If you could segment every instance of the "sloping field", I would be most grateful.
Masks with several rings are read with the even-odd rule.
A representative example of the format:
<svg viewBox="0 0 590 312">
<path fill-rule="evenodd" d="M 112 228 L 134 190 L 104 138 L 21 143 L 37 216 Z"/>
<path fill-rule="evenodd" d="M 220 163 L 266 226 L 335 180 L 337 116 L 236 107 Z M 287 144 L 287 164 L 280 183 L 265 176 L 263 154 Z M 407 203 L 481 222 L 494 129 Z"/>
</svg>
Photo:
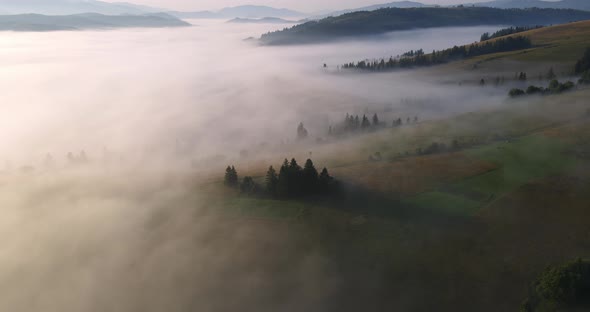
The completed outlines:
<svg viewBox="0 0 590 312">
<path fill-rule="evenodd" d="M 528 50 L 499 53 L 477 57 L 461 62 L 449 65 L 452 67 L 459 65 L 465 69 L 471 69 L 476 68 L 486 71 L 529 71 L 538 71 L 542 72 L 546 71 L 549 67 L 553 66 L 558 73 L 567 74 L 571 73 L 574 64 L 583 54 L 586 48 L 590 47 L 590 21 L 584 21 L 560 25 L 546 27 L 516 34 L 509 36 L 525 36 L 529 37 L 535 47 Z"/>
<path fill-rule="evenodd" d="M 481 161 L 488 161 L 496 165 L 497 169 L 447 185 L 436 191 L 421 194 L 407 200 L 408 204 L 426 208 L 447 211 L 451 213 L 463 213 L 468 215 L 476 213 L 483 207 L 503 197 L 518 188 L 531 181 L 562 172 L 575 164 L 575 158 L 565 152 L 569 145 L 560 140 L 553 139 L 540 135 L 534 135 L 506 142 L 500 142 L 469 150 L 466 154 Z"/>
</svg>

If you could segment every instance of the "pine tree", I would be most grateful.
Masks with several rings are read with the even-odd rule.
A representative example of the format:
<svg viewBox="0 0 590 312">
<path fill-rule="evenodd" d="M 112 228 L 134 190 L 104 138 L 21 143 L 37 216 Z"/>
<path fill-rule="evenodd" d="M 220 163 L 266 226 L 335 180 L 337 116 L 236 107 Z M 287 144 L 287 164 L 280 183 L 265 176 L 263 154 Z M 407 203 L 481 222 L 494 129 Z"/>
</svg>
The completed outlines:
<svg viewBox="0 0 590 312">
<path fill-rule="evenodd" d="M 240 190 L 244 193 L 251 194 L 256 192 L 256 185 L 252 177 L 246 176 L 243 180 L 241 185 L 240 186 Z"/>
<path fill-rule="evenodd" d="M 319 191 L 322 193 L 328 193 L 332 188 L 334 179 L 331 177 L 327 169 L 328 168 L 324 168 L 320 174 L 319 177 L 318 181 L 319 185 Z"/>
<path fill-rule="evenodd" d="M 362 129 L 365 129 L 371 126 L 370 125 L 369 119 L 365 116 L 367 115 L 363 115 L 361 126 Z"/>
<path fill-rule="evenodd" d="M 273 195 L 277 195 L 277 190 L 279 179 L 279 178 L 273 166 L 270 166 L 270 167 L 267 172 L 266 177 L 266 188 L 269 194 L 275 196 Z"/>
<path fill-rule="evenodd" d="M 278 196 L 285 197 L 289 195 L 289 191 L 290 187 L 289 182 L 289 163 L 287 159 L 285 159 L 280 169 L 278 179 L 277 190 L 277 194 Z"/>
<path fill-rule="evenodd" d="M 226 169 L 224 180 L 224 184 L 229 187 L 234 187 L 238 186 L 238 175 L 236 169 L 232 166 L 228 166 Z"/>
<path fill-rule="evenodd" d="M 375 113 L 373 117 L 373 126 L 377 127 L 378 125 L 379 127 L 380 122 L 377 114 Z"/>
<path fill-rule="evenodd" d="M 308 158 L 302 171 L 302 186 L 305 193 L 307 195 L 311 194 L 316 192 L 319 180 L 319 176 L 317 171 L 311 159 Z"/>
<path fill-rule="evenodd" d="M 304 126 L 302 122 L 301 122 L 298 127 L 297 130 L 297 138 L 300 140 L 306 139 L 308 136 L 308 132 L 306 128 Z"/>
</svg>

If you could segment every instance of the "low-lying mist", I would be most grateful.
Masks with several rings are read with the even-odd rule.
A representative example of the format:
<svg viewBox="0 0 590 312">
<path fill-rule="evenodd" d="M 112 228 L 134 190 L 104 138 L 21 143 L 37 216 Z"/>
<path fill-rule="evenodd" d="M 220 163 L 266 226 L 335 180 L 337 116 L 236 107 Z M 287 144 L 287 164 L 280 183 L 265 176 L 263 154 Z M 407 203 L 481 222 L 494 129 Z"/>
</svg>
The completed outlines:
<svg viewBox="0 0 590 312">
<path fill-rule="evenodd" d="M 475 41 L 481 33 L 494 27 L 455 28 L 401 32 L 371 40 L 342 42 L 333 44 L 285 47 L 260 47 L 244 38 L 258 35 L 274 25 L 238 25 L 196 21 L 197 26 L 184 29 L 126 30 L 91 32 L 7 33 L 0 39 L 0 63 L 4 113 L 1 119 L 3 130 L 1 134 L 0 158 L 16 166 L 39 166 L 48 152 L 57 160 L 63 161 L 67 153 L 84 151 L 92 158 L 102 157 L 105 151 L 137 157 L 175 151 L 179 144 L 188 148 L 193 156 L 228 154 L 262 143 L 275 144 L 292 139 L 297 125 L 301 121 L 308 124 L 313 137 L 325 136 L 329 122 L 339 122 L 348 113 L 378 112 L 385 107 L 399 108 L 399 115 L 431 117 L 449 112 L 462 111 L 477 103 L 472 102 L 473 89 L 438 84 L 440 77 L 410 73 L 356 76 L 330 75 L 338 65 L 368 57 L 394 56 L 412 49 L 422 48 L 426 51 Z M 440 101 L 439 107 L 400 107 L 401 99 Z M 330 67 L 326 70 L 322 69 L 324 62 Z"/>
<path fill-rule="evenodd" d="M 197 26 L 183 29 L 140 29 L 90 32 L 4 33 L 0 40 L 0 84 L 1 100 L 0 167 L 0 311 L 297 311 L 354 310 L 354 298 L 341 299 L 342 277 L 312 242 L 296 237 L 290 224 L 248 223 L 214 216 L 215 203 L 209 201 L 209 190 L 200 185 L 208 168 L 221 175 L 226 164 L 236 161 L 246 149 L 251 157 L 291 156 L 285 152 L 295 137 L 298 122 L 304 122 L 314 140 L 325 136 L 329 125 L 340 122 L 346 114 L 380 113 L 387 123 L 398 117 L 418 116 L 422 119 L 432 119 L 499 104 L 505 96 L 505 91 L 460 85 L 453 78 L 433 76 L 428 70 L 362 75 L 340 73 L 336 66 L 368 57 L 386 57 L 421 48 L 427 51 L 476 41 L 482 33 L 498 27 L 454 28 L 407 31 L 376 38 L 319 45 L 280 47 L 262 47 L 246 39 L 270 30 L 271 25 L 242 25 L 196 21 Z M 75 159 L 83 153 L 94 168 L 90 170 L 60 170 L 69 166 L 68 153 Z M 358 299 L 372 292 L 370 283 Z M 103 165 L 117 163 L 116 168 Z"/>
</svg>

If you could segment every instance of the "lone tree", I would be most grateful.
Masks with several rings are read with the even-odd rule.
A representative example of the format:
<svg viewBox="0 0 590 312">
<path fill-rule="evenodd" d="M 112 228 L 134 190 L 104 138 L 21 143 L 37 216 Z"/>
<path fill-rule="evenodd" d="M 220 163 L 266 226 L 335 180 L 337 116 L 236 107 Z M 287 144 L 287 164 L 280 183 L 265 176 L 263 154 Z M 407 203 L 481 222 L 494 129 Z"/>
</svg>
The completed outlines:
<svg viewBox="0 0 590 312">
<path fill-rule="evenodd" d="M 273 195 L 273 196 L 277 195 L 277 190 L 279 179 L 275 169 L 271 165 L 267 172 L 266 177 L 266 188 L 269 194 Z"/>
<path fill-rule="evenodd" d="M 306 128 L 304 126 L 302 122 L 301 122 L 298 127 L 297 130 L 297 138 L 300 140 L 306 139 L 308 136 L 308 132 Z"/>
<path fill-rule="evenodd" d="M 238 175 L 236 170 L 234 166 L 227 166 L 224 180 L 224 184 L 229 187 L 237 187 L 239 183 Z"/>
</svg>

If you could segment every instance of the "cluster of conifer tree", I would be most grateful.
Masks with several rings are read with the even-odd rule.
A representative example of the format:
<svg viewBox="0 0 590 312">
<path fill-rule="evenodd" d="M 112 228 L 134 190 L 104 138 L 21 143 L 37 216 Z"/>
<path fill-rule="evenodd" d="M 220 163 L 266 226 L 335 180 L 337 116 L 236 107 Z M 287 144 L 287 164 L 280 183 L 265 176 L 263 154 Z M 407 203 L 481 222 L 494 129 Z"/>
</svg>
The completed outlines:
<svg viewBox="0 0 590 312">
<path fill-rule="evenodd" d="M 224 180 L 224 184 L 229 187 L 237 187 L 239 184 L 239 179 L 237 171 L 234 166 L 228 166 L 226 169 Z"/>
<path fill-rule="evenodd" d="M 557 79 L 553 79 L 549 84 L 547 88 L 539 87 L 531 85 L 525 90 L 520 89 L 518 88 L 514 88 L 509 91 L 509 96 L 513 97 L 517 97 L 525 95 L 529 95 L 538 94 L 542 95 L 557 94 L 573 89 L 575 86 L 574 82 L 568 81 L 564 83 L 560 83 Z"/>
<path fill-rule="evenodd" d="M 510 35 L 527 31 L 544 27 L 545 26 L 532 26 L 534 27 L 526 26 L 517 26 L 519 27 L 514 27 L 506 28 L 499 30 L 491 34 L 487 32 L 483 34 L 482 35 L 480 40 L 481 42 L 501 37 Z"/>
<path fill-rule="evenodd" d="M 307 161 L 302 169 L 294 158 L 289 162 L 286 158 L 278 173 L 272 165 L 268 170 L 265 179 L 265 186 L 262 188 L 256 184 L 253 178 L 248 176 L 244 177 L 240 184 L 239 179 L 236 169 L 232 166 L 228 166 L 226 170 L 224 184 L 229 187 L 234 188 L 239 188 L 242 192 L 247 194 L 264 193 L 270 196 L 278 198 L 304 198 L 312 196 L 322 196 L 330 194 L 337 190 L 338 183 L 329 173 L 326 167 L 319 174 L 310 158 Z"/>
<path fill-rule="evenodd" d="M 413 52 L 413 56 L 390 57 L 388 60 L 384 59 L 371 61 L 365 60 L 354 63 L 343 64 L 342 68 L 347 69 L 357 69 L 375 71 L 384 71 L 402 68 L 420 67 L 441 64 L 451 61 L 471 57 L 494 53 L 511 51 L 525 49 L 532 47 L 531 41 L 528 37 L 518 36 L 514 37 L 501 38 L 497 40 L 480 43 L 475 43 L 468 46 L 455 47 L 444 50 L 435 51 L 427 55 Z"/>
<path fill-rule="evenodd" d="M 361 117 L 358 115 L 351 115 L 347 113 L 345 118 L 343 122 L 336 126 L 330 126 L 328 131 L 329 135 L 338 135 L 354 133 L 365 131 L 369 131 L 374 130 L 381 128 L 387 127 L 387 122 L 382 122 L 376 112 L 371 119 L 366 114 Z M 392 127 L 402 126 L 404 122 L 402 118 L 398 118 L 393 120 Z M 406 124 L 410 124 L 413 120 L 414 124 L 418 122 L 418 118 L 417 116 L 412 119 L 408 117 L 406 120 Z"/>
</svg>

